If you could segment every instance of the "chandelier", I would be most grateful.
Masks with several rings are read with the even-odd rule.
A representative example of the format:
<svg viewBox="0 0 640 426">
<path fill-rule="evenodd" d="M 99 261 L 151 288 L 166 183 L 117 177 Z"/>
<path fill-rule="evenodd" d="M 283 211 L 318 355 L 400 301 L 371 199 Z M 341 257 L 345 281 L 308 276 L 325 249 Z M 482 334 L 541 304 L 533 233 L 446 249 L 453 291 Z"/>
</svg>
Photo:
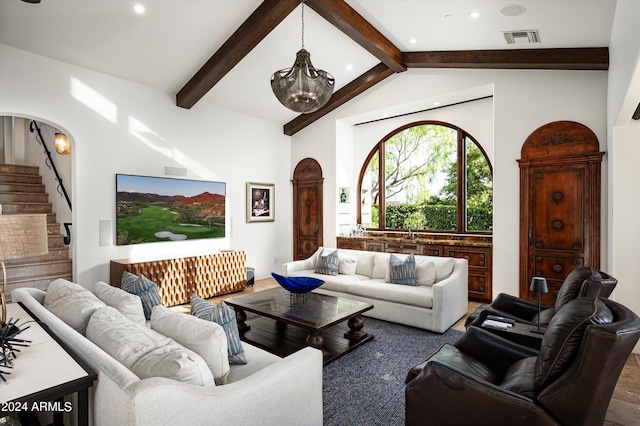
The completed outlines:
<svg viewBox="0 0 640 426">
<path fill-rule="evenodd" d="M 304 0 L 301 0 L 302 6 L 302 48 L 297 52 L 295 62 L 292 67 L 276 71 L 271 78 L 271 87 L 276 97 L 282 105 L 293 111 L 300 113 L 310 113 L 319 109 L 327 103 L 332 94 L 335 83 L 334 77 L 325 71 L 314 68 L 310 60 L 310 53 L 304 49 Z"/>
</svg>

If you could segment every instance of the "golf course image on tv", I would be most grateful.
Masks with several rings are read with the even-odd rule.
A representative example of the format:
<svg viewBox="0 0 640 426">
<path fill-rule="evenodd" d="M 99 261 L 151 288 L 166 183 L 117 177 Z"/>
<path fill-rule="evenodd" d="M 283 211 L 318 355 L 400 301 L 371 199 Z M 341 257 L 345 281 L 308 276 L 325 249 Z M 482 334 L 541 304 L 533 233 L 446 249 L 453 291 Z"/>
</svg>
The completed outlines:
<svg viewBox="0 0 640 426">
<path fill-rule="evenodd" d="M 225 237 L 226 186 L 225 182 L 214 182 L 183 179 L 116 174 L 116 199 L 117 245 L 124 245 L 164 241 L 174 241 Z"/>
</svg>

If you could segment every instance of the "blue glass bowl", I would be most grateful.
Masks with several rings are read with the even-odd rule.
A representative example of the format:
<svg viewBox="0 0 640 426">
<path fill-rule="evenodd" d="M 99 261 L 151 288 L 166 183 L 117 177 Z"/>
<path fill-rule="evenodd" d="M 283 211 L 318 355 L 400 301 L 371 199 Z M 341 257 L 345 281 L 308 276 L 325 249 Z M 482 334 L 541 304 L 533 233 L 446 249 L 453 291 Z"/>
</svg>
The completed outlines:
<svg viewBox="0 0 640 426">
<path fill-rule="evenodd" d="M 274 278 L 281 286 L 287 290 L 292 293 L 306 293 L 317 288 L 323 284 L 324 284 L 324 281 L 316 278 L 310 277 L 286 277 L 272 272 L 271 274 Z"/>
</svg>

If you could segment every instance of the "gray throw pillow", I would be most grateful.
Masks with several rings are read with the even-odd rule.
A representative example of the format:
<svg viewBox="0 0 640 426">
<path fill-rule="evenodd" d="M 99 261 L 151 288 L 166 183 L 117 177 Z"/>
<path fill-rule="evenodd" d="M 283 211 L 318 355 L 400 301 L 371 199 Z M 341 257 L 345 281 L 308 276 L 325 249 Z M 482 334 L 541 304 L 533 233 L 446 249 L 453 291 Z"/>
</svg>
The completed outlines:
<svg viewBox="0 0 640 426">
<path fill-rule="evenodd" d="M 412 253 L 403 260 L 391 253 L 389 260 L 389 270 L 390 282 L 396 284 L 402 284 L 415 286 L 419 285 L 417 275 L 416 264 L 415 259 Z"/>
<path fill-rule="evenodd" d="M 340 258 L 339 260 L 338 250 L 328 253 L 325 249 L 318 258 L 315 267 L 315 272 L 321 274 L 330 275 L 334 276 L 339 274 L 339 266 Z"/>
<path fill-rule="evenodd" d="M 106 306 L 106 304 L 88 290 L 78 284 L 62 279 L 57 279 L 49 284 L 44 300 L 44 307 L 82 335 L 86 335 L 86 328 L 91 316 L 98 309 Z"/>
<path fill-rule="evenodd" d="M 122 289 L 100 281 L 96 283 L 93 289 L 94 294 L 101 300 L 109 306 L 113 307 L 126 317 L 135 322 L 144 325 L 145 323 L 145 319 L 143 307 L 140 298 Z"/>
<path fill-rule="evenodd" d="M 191 302 L 191 314 L 196 317 L 219 324 L 224 330 L 227 338 L 228 356 L 228 362 L 231 364 L 246 364 L 247 362 L 241 342 L 234 310 L 227 305 L 223 300 L 217 306 L 210 303 L 196 295 L 192 293 Z"/>
<path fill-rule="evenodd" d="M 130 293 L 139 296 L 142 302 L 145 318 L 150 320 L 153 307 L 162 304 L 156 283 L 148 279 L 142 274 L 139 277 L 126 271 L 123 274 L 121 282 L 121 288 Z"/>
</svg>

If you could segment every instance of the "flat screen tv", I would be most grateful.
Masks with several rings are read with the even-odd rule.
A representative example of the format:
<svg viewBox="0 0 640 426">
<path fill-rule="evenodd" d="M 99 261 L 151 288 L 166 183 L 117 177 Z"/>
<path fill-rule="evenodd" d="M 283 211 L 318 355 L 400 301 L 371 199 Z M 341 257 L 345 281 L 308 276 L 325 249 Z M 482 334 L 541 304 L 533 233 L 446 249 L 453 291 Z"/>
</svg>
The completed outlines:
<svg viewBox="0 0 640 426">
<path fill-rule="evenodd" d="M 116 174 L 116 203 L 117 245 L 125 245 L 164 241 L 174 241 L 225 237 L 226 183 L 183 179 Z"/>
</svg>

